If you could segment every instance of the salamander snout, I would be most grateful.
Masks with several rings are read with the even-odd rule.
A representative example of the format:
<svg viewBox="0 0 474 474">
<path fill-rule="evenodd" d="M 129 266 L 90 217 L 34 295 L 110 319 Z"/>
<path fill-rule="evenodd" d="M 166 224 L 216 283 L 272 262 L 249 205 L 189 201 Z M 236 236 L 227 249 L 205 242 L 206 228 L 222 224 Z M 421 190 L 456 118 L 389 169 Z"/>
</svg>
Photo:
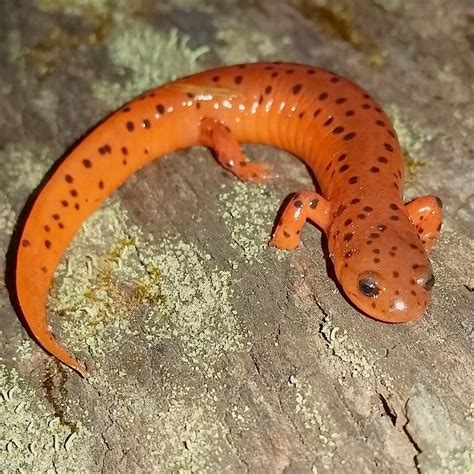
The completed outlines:
<svg viewBox="0 0 474 474">
<path fill-rule="evenodd" d="M 347 295 L 359 310 L 361 310 L 372 318 L 386 322 L 396 323 L 416 320 L 423 314 L 431 298 L 431 290 L 434 284 L 434 278 L 429 261 L 425 264 L 413 265 L 408 268 L 388 271 L 380 267 L 356 273 L 352 269 L 346 268 L 342 271 L 341 280 L 353 291 L 346 291 Z"/>
</svg>

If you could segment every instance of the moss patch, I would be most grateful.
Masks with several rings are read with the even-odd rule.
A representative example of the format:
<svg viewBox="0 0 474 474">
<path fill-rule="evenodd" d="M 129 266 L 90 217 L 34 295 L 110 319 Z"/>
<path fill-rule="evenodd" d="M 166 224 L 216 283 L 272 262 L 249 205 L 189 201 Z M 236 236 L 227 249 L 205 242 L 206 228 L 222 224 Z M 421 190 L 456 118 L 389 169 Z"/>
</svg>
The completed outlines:
<svg viewBox="0 0 474 474">
<path fill-rule="evenodd" d="M 59 418 L 49 411 L 37 397 L 34 391 L 27 387 L 14 369 L 8 370 L 5 366 L 0 364 L 0 462 L 3 472 L 82 472 L 93 466 L 87 440 L 90 434 L 79 420 L 73 426 L 62 424 Z"/>
<path fill-rule="evenodd" d="M 103 80 L 94 83 L 93 88 L 96 97 L 107 104 L 110 108 L 115 108 L 126 101 L 151 88 L 183 75 L 191 73 L 197 69 L 197 60 L 209 50 L 207 46 L 203 46 L 193 49 L 188 46 L 189 37 L 180 34 L 174 29 L 169 32 L 161 32 L 146 24 L 133 20 L 127 20 L 120 28 L 116 28 L 107 45 L 108 55 L 122 79 L 117 81 Z"/>
<path fill-rule="evenodd" d="M 392 122 L 397 133 L 402 149 L 403 149 L 408 173 L 408 180 L 414 180 L 418 174 L 420 169 L 425 166 L 430 164 L 430 162 L 421 158 L 421 151 L 426 143 L 431 140 L 431 137 L 417 125 L 405 119 L 400 109 L 395 105 L 389 105 L 385 110 Z"/>
<path fill-rule="evenodd" d="M 218 208 L 231 235 L 231 247 L 239 251 L 240 256 L 250 263 L 261 262 L 262 254 L 270 252 L 268 245 L 274 219 L 278 210 L 278 199 L 270 188 L 263 186 L 251 185 L 236 181 L 230 187 L 220 194 L 218 201 Z M 278 255 L 284 255 L 280 251 Z"/>
</svg>

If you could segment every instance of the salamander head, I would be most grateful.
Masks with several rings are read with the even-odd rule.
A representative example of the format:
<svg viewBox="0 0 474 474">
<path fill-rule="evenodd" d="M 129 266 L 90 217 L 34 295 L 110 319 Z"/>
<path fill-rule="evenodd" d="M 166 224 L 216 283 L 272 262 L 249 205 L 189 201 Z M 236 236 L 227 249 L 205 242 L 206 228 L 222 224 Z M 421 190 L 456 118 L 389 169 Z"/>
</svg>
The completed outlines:
<svg viewBox="0 0 474 474">
<path fill-rule="evenodd" d="M 423 314 L 431 298 L 431 292 L 434 282 L 433 272 L 426 252 L 413 225 L 401 211 L 399 221 L 393 224 L 386 220 L 382 224 L 379 220 L 368 218 L 351 231 L 344 229 L 343 222 L 336 222 L 329 234 L 329 244 L 337 277 L 345 293 L 357 308 L 371 317 L 387 322 L 403 322 L 415 320 Z M 338 232 L 335 228 L 343 229 Z"/>
</svg>

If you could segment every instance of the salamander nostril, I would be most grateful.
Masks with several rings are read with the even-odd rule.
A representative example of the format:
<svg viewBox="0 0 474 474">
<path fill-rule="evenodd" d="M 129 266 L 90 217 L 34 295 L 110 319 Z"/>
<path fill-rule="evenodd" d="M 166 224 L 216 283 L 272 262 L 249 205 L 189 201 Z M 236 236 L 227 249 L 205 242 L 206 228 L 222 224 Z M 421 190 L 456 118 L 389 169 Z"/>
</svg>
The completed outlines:
<svg viewBox="0 0 474 474">
<path fill-rule="evenodd" d="M 428 274 L 425 280 L 422 285 L 425 289 L 429 291 L 430 290 L 433 288 L 435 281 L 435 279 L 433 274 L 432 272 Z"/>
</svg>

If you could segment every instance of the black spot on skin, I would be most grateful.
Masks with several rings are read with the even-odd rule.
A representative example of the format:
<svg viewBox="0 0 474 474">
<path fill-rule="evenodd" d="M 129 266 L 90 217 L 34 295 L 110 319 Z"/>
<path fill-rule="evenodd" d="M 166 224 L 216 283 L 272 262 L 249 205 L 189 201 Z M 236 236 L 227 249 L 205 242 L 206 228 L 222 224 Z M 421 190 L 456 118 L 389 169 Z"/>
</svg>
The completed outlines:
<svg viewBox="0 0 474 474">
<path fill-rule="evenodd" d="M 127 147 L 123 147 L 122 146 L 121 151 L 124 156 L 127 156 L 128 154 L 128 149 Z"/>
<path fill-rule="evenodd" d="M 126 123 L 126 127 L 129 132 L 132 132 L 134 129 L 134 123 L 130 121 L 129 121 Z"/>
<path fill-rule="evenodd" d="M 382 113 L 382 111 L 379 107 L 375 107 L 374 110 L 379 113 Z"/>
<path fill-rule="evenodd" d="M 258 103 L 260 105 L 262 104 L 264 99 L 263 96 L 264 95 L 260 95 Z"/>
<path fill-rule="evenodd" d="M 98 149 L 98 150 L 101 155 L 110 154 L 111 152 L 111 147 L 107 144 Z"/>
<path fill-rule="evenodd" d="M 360 201 L 360 199 L 359 198 L 355 198 L 351 200 L 351 204 L 353 204 L 354 205 L 359 203 Z"/>
<path fill-rule="evenodd" d="M 51 242 L 52 241 L 47 240 L 46 239 L 44 243 L 46 248 L 49 249 L 50 249 L 52 245 Z"/>
<path fill-rule="evenodd" d="M 397 137 L 395 133 L 391 130 L 388 130 L 389 135 L 393 138 L 396 139 Z"/>
<path fill-rule="evenodd" d="M 302 201 L 301 200 L 297 200 L 294 202 L 294 206 L 297 208 L 301 208 L 303 205 Z"/>
<path fill-rule="evenodd" d="M 321 93 L 318 98 L 319 98 L 320 101 L 322 101 L 326 99 L 327 99 L 328 95 L 328 94 L 324 92 L 325 93 Z"/>
<path fill-rule="evenodd" d="M 332 77 L 330 80 L 330 82 L 335 83 L 339 82 L 341 80 L 337 77 Z"/>
<path fill-rule="evenodd" d="M 163 105 L 162 104 L 158 104 L 156 107 L 156 111 L 161 115 L 163 115 L 165 113 L 165 109 Z"/>
<path fill-rule="evenodd" d="M 325 171 L 327 171 L 331 168 L 332 164 L 332 161 L 330 161 L 327 165 L 325 169 Z"/>
<path fill-rule="evenodd" d="M 78 195 L 78 194 L 77 190 L 73 189 L 71 190 L 70 191 L 70 195 L 73 197 L 77 197 Z"/>
<path fill-rule="evenodd" d="M 58 221 L 60 219 L 60 215 L 58 214 L 53 214 L 53 216 L 52 216 L 54 220 Z"/>
<path fill-rule="evenodd" d="M 272 70 L 275 68 L 272 66 L 267 66 L 266 65 L 265 70 Z"/>
<path fill-rule="evenodd" d="M 50 232 L 50 230 L 51 230 L 49 225 L 45 225 L 44 228 L 44 229 L 46 232 Z"/>
<path fill-rule="evenodd" d="M 79 210 L 80 208 L 80 206 L 77 202 L 74 207 L 75 207 L 76 210 Z"/>
<path fill-rule="evenodd" d="M 149 129 L 151 126 L 151 124 L 149 120 L 148 119 L 144 119 L 142 123 L 143 128 Z"/>
<path fill-rule="evenodd" d="M 323 125 L 326 126 L 330 125 L 333 121 L 334 119 L 335 118 L 331 117 L 325 121 Z"/>
<path fill-rule="evenodd" d="M 342 138 L 347 141 L 352 139 L 354 138 L 356 134 L 353 132 L 351 132 L 347 134 Z"/>
<path fill-rule="evenodd" d="M 387 228 L 387 226 L 383 224 L 379 224 L 377 227 L 377 228 L 380 232 L 384 232 Z"/>
<path fill-rule="evenodd" d="M 371 97 L 367 94 L 366 93 L 362 96 L 366 99 L 371 99 Z"/>
<path fill-rule="evenodd" d="M 271 75 L 272 78 L 276 78 L 279 74 L 279 73 L 275 71 L 275 73 L 274 71 Z"/>
<path fill-rule="evenodd" d="M 98 185 L 100 189 L 104 189 L 104 182 L 101 180 Z"/>
<path fill-rule="evenodd" d="M 349 242 L 352 239 L 353 235 L 352 233 L 346 233 L 344 236 L 344 240 L 345 242 Z"/>
<path fill-rule="evenodd" d="M 313 117 L 315 118 L 320 114 L 321 110 L 322 109 L 318 109 L 314 112 Z"/>
<path fill-rule="evenodd" d="M 370 172 L 375 173 L 379 173 L 380 171 L 381 170 L 377 167 L 374 166 L 370 168 Z"/>
<path fill-rule="evenodd" d="M 339 105 L 344 103 L 348 100 L 345 98 L 339 98 L 337 99 L 336 99 L 335 103 Z"/>
<path fill-rule="evenodd" d="M 381 156 L 377 158 L 377 161 L 381 163 L 387 163 L 388 161 L 388 159 L 386 158 L 387 157 Z"/>
<path fill-rule="evenodd" d="M 23 239 L 22 242 L 22 246 L 25 247 L 25 248 L 30 246 L 30 241 L 26 239 Z"/>
<path fill-rule="evenodd" d="M 243 77 L 239 75 L 235 77 L 234 80 L 235 84 L 241 84 L 243 80 Z"/>
<path fill-rule="evenodd" d="M 399 217 L 395 215 L 393 215 L 388 218 L 393 221 L 398 221 L 399 219 Z"/>
<path fill-rule="evenodd" d="M 392 152 L 394 151 L 394 147 L 390 144 L 386 143 L 384 143 L 384 147 L 387 151 Z"/>
<path fill-rule="evenodd" d="M 348 226 L 349 225 L 353 222 L 352 219 L 348 219 L 344 222 L 344 226 Z"/>
<path fill-rule="evenodd" d="M 373 239 L 377 239 L 381 236 L 377 233 L 371 233 L 370 232 L 369 237 Z"/>
<path fill-rule="evenodd" d="M 394 203 L 391 203 L 389 207 L 390 207 L 390 209 L 394 210 L 398 210 L 399 208 L 399 206 Z"/>
<path fill-rule="evenodd" d="M 302 84 L 296 84 L 294 87 L 293 85 L 292 92 L 295 96 L 296 95 L 300 92 L 302 88 Z"/>
<path fill-rule="evenodd" d="M 220 80 L 220 76 L 216 75 L 217 76 L 213 76 L 212 79 L 213 82 L 218 82 Z"/>
<path fill-rule="evenodd" d="M 366 212 L 368 212 L 368 213 L 373 211 L 373 208 L 369 206 L 364 206 L 363 210 Z"/>
<path fill-rule="evenodd" d="M 123 108 L 122 111 L 123 112 L 125 113 L 130 112 L 131 108 L 127 106 L 128 107 Z"/>
<path fill-rule="evenodd" d="M 374 263 L 379 263 L 380 261 L 380 259 L 379 258 L 375 258 L 373 259 Z"/>
<path fill-rule="evenodd" d="M 345 160 L 347 156 L 346 154 L 343 154 L 338 157 L 338 162 L 341 162 Z"/>
<path fill-rule="evenodd" d="M 366 218 L 366 215 L 364 214 L 358 214 L 357 217 L 358 219 L 362 220 Z"/>
<path fill-rule="evenodd" d="M 195 94 L 188 92 L 187 95 L 188 98 L 193 99 L 195 96 Z"/>
<path fill-rule="evenodd" d="M 341 166 L 339 170 L 339 172 L 343 172 L 347 170 L 349 167 L 349 165 L 345 164 Z"/>
<path fill-rule="evenodd" d="M 332 130 L 332 133 L 337 134 L 339 134 L 343 132 L 344 130 L 344 128 L 340 126 Z"/>
<path fill-rule="evenodd" d="M 69 205 L 68 201 L 66 200 L 61 200 L 61 203 L 63 207 L 68 207 Z"/>
<path fill-rule="evenodd" d="M 92 166 L 92 162 L 90 160 L 86 159 L 85 159 L 83 160 L 82 161 L 82 162 L 85 168 L 91 168 Z"/>
<path fill-rule="evenodd" d="M 312 199 L 311 201 L 310 199 L 309 206 L 311 209 L 315 209 L 317 207 L 319 200 L 317 199 Z"/>
<path fill-rule="evenodd" d="M 358 177 L 356 176 L 352 176 L 354 177 L 349 178 L 348 182 L 350 183 L 348 184 L 353 184 L 357 183 L 358 179 Z"/>
<path fill-rule="evenodd" d="M 271 94 L 272 90 L 272 86 L 270 85 L 266 87 L 265 90 L 265 94 L 267 95 Z"/>
<path fill-rule="evenodd" d="M 339 206 L 336 212 L 336 216 L 338 216 L 338 217 L 342 214 L 345 209 L 345 206 L 343 205 L 339 205 Z"/>
<path fill-rule="evenodd" d="M 285 71 L 287 75 L 288 74 L 293 74 L 295 72 L 294 69 L 289 69 Z"/>
<path fill-rule="evenodd" d="M 349 110 L 344 114 L 349 117 L 350 116 L 352 116 L 356 113 L 352 110 Z"/>
<path fill-rule="evenodd" d="M 72 176 L 71 176 L 67 174 L 66 176 L 65 174 L 65 178 L 66 182 L 70 184 L 73 183 L 73 179 Z"/>
<path fill-rule="evenodd" d="M 362 109 L 367 110 L 371 108 L 371 107 L 370 105 L 365 103 L 365 104 L 362 105 Z"/>
<path fill-rule="evenodd" d="M 378 248 L 372 250 L 374 254 L 380 254 L 380 249 L 376 249 Z"/>
<path fill-rule="evenodd" d="M 305 112 L 303 111 L 304 112 L 300 112 L 299 117 L 300 119 L 304 116 Z"/>
<path fill-rule="evenodd" d="M 312 75 L 316 73 L 317 72 L 313 69 L 310 69 L 306 71 L 308 73 L 306 74 Z"/>
<path fill-rule="evenodd" d="M 47 271 L 48 271 L 46 267 L 42 266 L 41 269 L 41 270 L 43 273 L 47 273 Z"/>
<path fill-rule="evenodd" d="M 398 278 L 399 276 L 399 272 L 397 271 L 393 271 L 393 272 L 392 274 L 394 278 Z"/>
<path fill-rule="evenodd" d="M 201 103 L 200 102 L 196 102 L 196 109 L 198 109 L 198 111 L 201 107 Z"/>
<path fill-rule="evenodd" d="M 384 124 L 386 123 L 380 120 L 378 120 L 377 119 L 376 124 L 381 127 L 385 127 L 386 124 Z"/>
<path fill-rule="evenodd" d="M 390 256 L 395 257 L 396 255 L 396 253 L 392 251 L 390 251 L 389 254 Z"/>
<path fill-rule="evenodd" d="M 289 238 L 290 236 L 290 235 L 287 231 L 283 231 L 283 234 L 285 238 Z"/>
</svg>

